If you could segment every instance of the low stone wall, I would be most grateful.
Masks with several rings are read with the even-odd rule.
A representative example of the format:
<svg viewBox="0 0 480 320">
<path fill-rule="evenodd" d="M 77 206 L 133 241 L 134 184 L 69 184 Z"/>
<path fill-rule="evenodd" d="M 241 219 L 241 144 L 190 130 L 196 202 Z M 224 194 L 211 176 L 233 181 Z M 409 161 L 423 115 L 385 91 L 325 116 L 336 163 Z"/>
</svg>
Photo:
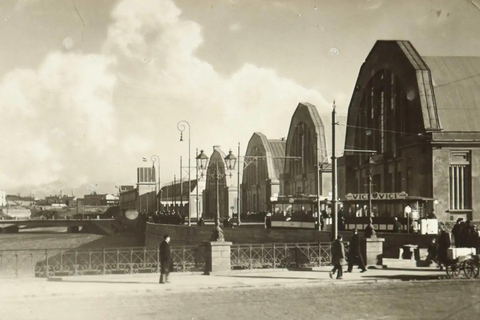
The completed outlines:
<svg viewBox="0 0 480 320">
<path fill-rule="evenodd" d="M 244 243 L 292 243 L 331 242 L 331 237 L 330 232 L 296 229 L 297 230 L 285 229 L 267 229 L 255 227 L 243 226 L 243 227 L 231 229 L 224 229 L 225 240 L 235 244 Z M 146 231 L 145 246 L 150 247 L 159 245 L 164 234 L 169 234 L 173 245 L 197 245 L 209 240 L 215 226 L 208 226 L 200 227 L 194 226 L 190 227 L 186 226 L 166 225 L 147 223 Z M 436 235 L 377 233 L 377 236 L 386 240 L 383 243 L 383 256 L 386 258 L 398 258 L 399 248 L 407 244 L 414 244 L 421 248 L 427 248 L 431 241 Z M 350 240 L 352 233 L 351 231 L 341 231 L 345 241 Z M 359 232 L 361 238 L 363 233 Z"/>
<path fill-rule="evenodd" d="M 384 258 L 398 258 L 399 250 L 403 245 L 410 244 L 418 245 L 418 248 L 427 248 L 431 242 L 433 238 L 437 238 L 437 235 L 406 234 L 383 233 L 378 235 L 386 239 L 383 246 L 383 254 Z"/>
<path fill-rule="evenodd" d="M 313 230 L 292 230 L 270 229 L 259 228 L 256 226 L 246 226 L 241 228 L 224 229 L 225 240 L 235 243 L 289 243 L 312 242 L 330 242 L 330 232 L 325 232 Z M 147 223 L 145 243 L 145 246 L 155 246 L 160 243 L 164 234 L 169 234 L 173 245 L 192 245 L 202 243 L 209 240 L 215 226 L 206 226 L 200 227 L 194 226 L 190 227 L 186 226 L 166 225 Z"/>
</svg>

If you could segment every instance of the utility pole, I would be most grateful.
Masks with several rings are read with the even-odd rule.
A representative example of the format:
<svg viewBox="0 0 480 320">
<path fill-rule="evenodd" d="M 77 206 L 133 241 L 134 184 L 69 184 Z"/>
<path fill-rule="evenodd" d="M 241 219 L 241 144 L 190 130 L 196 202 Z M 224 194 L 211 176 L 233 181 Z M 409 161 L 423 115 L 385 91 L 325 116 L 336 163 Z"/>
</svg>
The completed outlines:
<svg viewBox="0 0 480 320">
<path fill-rule="evenodd" d="M 319 156 L 320 152 L 319 145 L 319 136 L 317 132 L 316 135 L 316 153 L 317 151 L 316 162 L 317 163 L 316 167 L 317 193 L 317 217 L 318 227 L 320 231 L 321 229 L 321 215 L 320 204 L 321 202 L 320 197 L 321 193 L 320 174 L 320 165 Z"/>
<path fill-rule="evenodd" d="M 182 214 L 181 212 L 183 209 L 183 186 L 182 169 L 182 156 L 180 156 L 180 206 L 179 213 Z"/>
<path fill-rule="evenodd" d="M 371 217 L 372 201 L 371 197 L 372 193 L 372 185 L 373 187 L 372 180 L 372 166 L 373 162 L 372 157 L 373 156 L 377 154 L 377 150 L 364 150 L 348 149 L 344 149 L 345 152 L 353 152 L 364 153 L 368 153 L 368 166 L 367 170 L 368 178 L 368 184 L 364 184 L 363 186 L 368 186 L 368 200 L 369 206 L 368 213 L 368 217 Z"/>
<path fill-rule="evenodd" d="M 370 154 L 368 157 L 369 164 L 368 162 L 368 204 L 368 217 L 371 218 L 372 216 L 372 173 L 372 167 L 371 169 L 372 163 L 372 159 Z"/>
<path fill-rule="evenodd" d="M 237 224 L 239 227 L 241 223 L 240 212 L 240 141 L 238 144 L 238 158 L 237 177 Z"/>
<path fill-rule="evenodd" d="M 196 215 L 197 223 L 198 225 L 199 217 L 199 180 L 198 169 L 198 165 L 196 165 Z M 198 147 L 196 150 L 196 159 L 198 156 Z"/>
<path fill-rule="evenodd" d="M 176 186 L 176 176 L 174 173 L 174 180 L 172 185 L 174 201 L 173 205 L 173 209 L 175 210 L 177 206 L 177 201 L 176 203 L 177 199 Z"/>
<path fill-rule="evenodd" d="M 335 138 L 336 114 L 336 110 L 335 101 L 333 102 L 332 119 L 332 213 L 333 219 L 332 224 L 332 240 L 336 239 L 338 235 L 338 228 L 337 205 L 337 197 L 338 199 L 337 192 L 337 159 L 335 153 L 336 152 L 335 147 Z"/>
</svg>

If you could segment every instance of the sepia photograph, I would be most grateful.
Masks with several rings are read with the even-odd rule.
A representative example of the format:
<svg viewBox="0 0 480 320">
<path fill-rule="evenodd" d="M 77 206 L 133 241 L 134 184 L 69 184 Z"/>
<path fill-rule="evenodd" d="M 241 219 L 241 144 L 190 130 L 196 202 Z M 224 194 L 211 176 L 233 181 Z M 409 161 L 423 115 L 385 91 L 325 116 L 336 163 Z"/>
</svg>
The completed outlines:
<svg viewBox="0 0 480 320">
<path fill-rule="evenodd" d="M 0 0 L 0 320 L 160 319 L 171 320 L 287 319 L 430 320 L 480 319 L 480 0 Z"/>
</svg>

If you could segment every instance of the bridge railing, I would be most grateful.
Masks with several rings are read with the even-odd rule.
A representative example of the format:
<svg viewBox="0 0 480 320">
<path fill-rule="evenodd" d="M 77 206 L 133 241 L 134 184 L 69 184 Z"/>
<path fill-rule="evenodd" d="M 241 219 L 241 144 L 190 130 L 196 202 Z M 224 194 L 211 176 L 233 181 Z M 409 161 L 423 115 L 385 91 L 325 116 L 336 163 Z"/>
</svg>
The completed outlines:
<svg viewBox="0 0 480 320">
<path fill-rule="evenodd" d="M 6 250 L 0 251 L 0 278 L 39 277 L 68 276 L 112 274 L 127 274 L 159 272 L 160 264 L 158 247 L 132 247 L 130 248 L 77 249 L 16 250 Z M 171 251 L 173 263 L 173 271 L 184 272 L 203 271 L 205 267 L 205 251 L 204 246 L 184 246 L 180 247 L 172 247 Z"/>
<path fill-rule="evenodd" d="M 159 272 L 160 266 L 160 253 L 158 247 L 132 247 L 128 248 L 61 249 L 11 250 L 0 250 L 0 278 L 39 277 L 122 274 L 151 273 Z M 231 253 L 230 260 L 232 269 L 284 268 L 325 266 L 331 264 L 331 243 L 274 243 L 270 244 L 235 244 L 231 246 Z M 173 262 L 173 271 L 186 272 L 204 271 L 207 257 L 204 244 L 196 246 L 177 246 L 170 248 Z M 348 257 L 348 244 L 345 244 L 345 252 Z"/>
<path fill-rule="evenodd" d="M 273 243 L 269 244 L 235 244 L 231 246 L 231 269 L 237 269 L 285 268 L 314 267 L 325 266 L 331 264 L 331 243 Z M 348 256 L 348 243 L 344 243 L 346 256 Z"/>
</svg>

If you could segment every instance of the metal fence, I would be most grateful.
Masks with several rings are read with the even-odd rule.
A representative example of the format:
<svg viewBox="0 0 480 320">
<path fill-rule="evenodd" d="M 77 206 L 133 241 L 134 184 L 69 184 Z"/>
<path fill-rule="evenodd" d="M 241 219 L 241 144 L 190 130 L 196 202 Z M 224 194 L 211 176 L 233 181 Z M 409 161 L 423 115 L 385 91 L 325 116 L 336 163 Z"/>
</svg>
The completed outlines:
<svg viewBox="0 0 480 320">
<path fill-rule="evenodd" d="M 134 247 L 134 248 L 75 249 L 16 250 L 8 250 L 0 251 L 0 278 L 13 278 L 33 276 L 40 277 L 66 276 L 112 274 L 127 274 L 159 272 L 159 248 Z M 203 271 L 205 267 L 205 251 L 204 246 L 185 246 L 181 247 L 172 247 L 171 251 L 173 263 L 173 271 L 184 272 Z"/>
<path fill-rule="evenodd" d="M 0 278 L 39 277 L 122 274 L 151 273 L 159 272 L 159 247 L 133 247 L 131 248 L 75 249 L 16 250 L 6 250 L 0 251 Z M 282 268 L 323 266 L 331 264 L 331 243 L 274 243 L 272 244 L 235 244 L 231 246 L 231 269 L 239 269 Z M 173 263 L 173 271 L 184 272 L 204 271 L 206 262 L 205 245 L 193 246 L 172 247 L 171 251 Z M 348 252 L 348 244 L 345 243 L 346 256 Z"/>
<path fill-rule="evenodd" d="M 288 243 L 274 244 L 236 244 L 231 246 L 231 269 L 238 269 L 283 268 L 302 267 L 313 267 L 331 265 L 331 243 Z M 345 253 L 348 257 L 348 243 L 345 243 Z"/>
</svg>

